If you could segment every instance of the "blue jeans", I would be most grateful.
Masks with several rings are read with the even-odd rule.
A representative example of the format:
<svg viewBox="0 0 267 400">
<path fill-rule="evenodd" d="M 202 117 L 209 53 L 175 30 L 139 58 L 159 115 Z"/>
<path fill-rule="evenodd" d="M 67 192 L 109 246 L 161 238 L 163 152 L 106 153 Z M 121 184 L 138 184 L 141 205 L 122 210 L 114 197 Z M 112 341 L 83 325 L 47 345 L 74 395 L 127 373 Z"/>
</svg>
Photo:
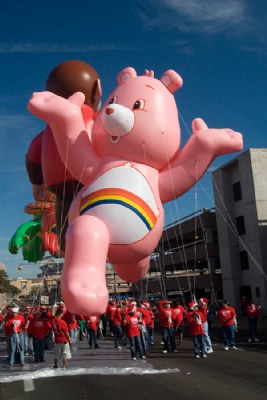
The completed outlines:
<svg viewBox="0 0 267 400">
<path fill-rule="evenodd" d="M 33 341 L 34 357 L 36 362 L 44 360 L 44 353 L 45 341 L 45 337 L 40 339 L 33 337 Z"/>
<path fill-rule="evenodd" d="M 228 326 L 222 326 L 222 330 L 224 342 L 224 346 L 228 346 L 233 347 L 235 346 L 235 327 L 233 323 L 232 325 Z"/>
<path fill-rule="evenodd" d="M 163 327 L 163 334 L 164 350 L 167 350 L 169 353 L 171 349 L 172 351 L 176 349 L 175 336 L 174 328 L 169 328 Z"/>
<path fill-rule="evenodd" d="M 69 334 L 72 342 L 70 346 L 71 350 L 72 349 L 74 344 L 77 343 L 77 329 L 69 329 Z"/>
<path fill-rule="evenodd" d="M 132 336 L 128 339 L 130 339 L 130 344 L 131 358 L 136 357 L 136 355 L 138 352 L 141 359 L 143 355 L 144 355 L 141 343 L 140 336 Z"/>
<path fill-rule="evenodd" d="M 97 348 L 98 346 L 97 337 L 97 333 L 91 329 L 88 330 L 89 336 L 89 347 L 95 346 L 93 347 Z"/>
<path fill-rule="evenodd" d="M 253 340 L 255 339 L 257 333 L 258 327 L 258 317 L 248 317 L 249 333 L 250 338 Z"/>
<path fill-rule="evenodd" d="M 77 329 L 70 329 L 69 331 L 70 337 L 72 341 L 72 343 L 76 343 L 77 341 Z"/>
<path fill-rule="evenodd" d="M 9 335 L 9 345 L 10 343 L 9 352 L 9 364 L 12 366 L 14 364 L 15 356 L 16 351 L 18 351 L 20 356 L 20 362 L 23 366 L 25 362 L 24 355 L 24 333 L 22 332 L 17 334 L 13 333 Z"/>
<path fill-rule="evenodd" d="M 206 349 L 204 343 L 203 336 L 202 334 L 200 335 L 193 336 L 194 350 L 195 355 L 200 355 L 202 356 L 206 354 Z"/>
<path fill-rule="evenodd" d="M 123 332 L 122 327 L 121 325 L 114 325 L 115 339 L 115 348 L 118 348 L 119 344 L 120 345 L 124 347 L 126 346 L 125 339 L 123 336 Z"/>
<path fill-rule="evenodd" d="M 33 345 L 32 338 L 30 338 L 26 330 L 24 333 L 25 353 L 32 354 L 33 354 Z"/>
<path fill-rule="evenodd" d="M 143 351 L 143 353 L 148 354 L 149 352 L 148 335 L 147 329 L 142 326 L 139 327 L 140 336 L 140 340 Z"/>
<path fill-rule="evenodd" d="M 204 333 L 203 336 L 203 340 L 205 348 L 205 351 L 207 351 L 207 349 L 211 349 L 212 347 L 211 339 L 210 339 L 208 330 L 209 330 L 208 326 L 208 322 L 206 321 L 207 322 L 203 322 Z"/>
</svg>

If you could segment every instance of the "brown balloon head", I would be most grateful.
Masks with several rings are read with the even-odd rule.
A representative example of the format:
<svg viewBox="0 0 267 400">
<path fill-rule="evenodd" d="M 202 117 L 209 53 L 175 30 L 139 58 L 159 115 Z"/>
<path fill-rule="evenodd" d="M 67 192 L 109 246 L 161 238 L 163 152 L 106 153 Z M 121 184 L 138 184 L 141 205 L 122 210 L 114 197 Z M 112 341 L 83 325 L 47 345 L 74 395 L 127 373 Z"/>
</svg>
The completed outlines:
<svg viewBox="0 0 267 400">
<path fill-rule="evenodd" d="M 102 93 L 100 81 L 97 72 L 87 63 L 77 60 L 72 60 L 61 63 L 52 70 L 47 79 L 45 89 L 62 97 L 67 98 L 77 91 L 84 93 L 85 97 L 85 101 L 84 103 L 90 106 L 96 111 L 98 110 Z"/>
</svg>

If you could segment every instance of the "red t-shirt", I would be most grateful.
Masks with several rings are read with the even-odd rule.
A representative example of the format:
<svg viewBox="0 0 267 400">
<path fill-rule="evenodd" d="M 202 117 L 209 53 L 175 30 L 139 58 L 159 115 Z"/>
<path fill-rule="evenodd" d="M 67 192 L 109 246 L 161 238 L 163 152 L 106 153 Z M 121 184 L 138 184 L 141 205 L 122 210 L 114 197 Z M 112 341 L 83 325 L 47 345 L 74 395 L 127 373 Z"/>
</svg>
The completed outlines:
<svg viewBox="0 0 267 400">
<path fill-rule="evenodd" d="M 186 313 L 185 308 L 183 306 L 179 305 L 177 307 L 173 308 L 173 317 L 175 324 L 179 326 L 183 325 L 184 321 L 184 317 Z"/>
<path fill-rule="evenodd" d="M 49 330 L 50 325 L 49 325 L 48 321 L 45 320 L 41 317 L 37 318 L 30 319 L 27 331 L 29 335 L 31 335 L 36 338 L 39 339 L 44 338 L 47 334 Z"/>
<path fill-rule="evenodd" d="M 196 336 L 200 335 L 204 333 L 204 329 L 203 325 L 204 319 L 203 314 L 199 312 L 190 312 L 187 314 L 187 318 L 189 325 L 190 331 L 190 335 L 192 336 Z"/>
<path fill-rule="evenodd" d="M 153 313 L 152 309 L 149 310 L 151 319 L 150 326 L 151 329 L 154 329 L 154 318 L 155 320 L 154 311 Z"/>
<path fill-rule="evenodd" d="M 130 337 L 140 336 L 140 332 L 138 326 L 139 321 L 139 317 L 135 314 L 126 314 L 126 322 L 127 336 Z"/>
<path fill-rule="evenodd" d="M 71 313 L 68 311 L 63 315 L 62 319 L 67 323 L 69 331 L 71 329 L 77 329 L 78 325 L 76 319 L 76 315 Z"/>
<path fill-rule="evenodd" d="M 107 310 L 107 315 L 110 319 L 112 322 L 114 319 L 115 313 L 117 309 L 117 306 L 115 305 L 108 305 Z"/>
<path fill-rule="evenodd" d="M 204 320 L 204 322 L 207 322 L 207 307 L 205 306 L 201 306 L 203 307 L 199 307 L 199 313 L 200 311 L 203 316 Z"/>
<path fill-rule="evenodd" d="M 117 309 L 115 312 L 113 320 L 113 324 L 116 325 L 114 326 L 121 325 L 122 321 L 122 311 L 121 309 Z"/>
<path fill-rule="evenodd" d="M 52 328 L 54 332 L 55 338 L 55 343 L 67 343 L 69 342 L 68 335 L 68 327 L 65 321 L 60 318 L 56 317 L 55 317 L 52 323 Z"/>
<path fill-rule="evenodd" d="M 230 326 L 234 324 L 234 317 L 236 316 L 236 312 L 235 311 L 232 307 L 228 306 L 227 308 L 221 308 L 218 312 L 218 314 L 217 314 L 220 320 L 221 326 Z"/>
<path fill-rule="evenodd" d="M 151 323 L 151 318 L 150 311 L 146 309 L 142 309 L 142 313 L 143 321 L 146 325 Z"/>
<path fill-rule="evenodd" d="M 5 327 L 5 334 L 7 335 L 15 333 L 15 332 L 20 333 L 24 331 L 25 325 L 25 319 L 23 315 L 19 314 L 17 314 L 17 316 L 12 315 L 14 314 L 7 314 L 6 317 L 4 325 Z"/>
<path fill-rule="evenodd" d="M 174 324 L 173 323 L 173 309 L 169 308 L 165 308 L 160 306 L 159 309 L 159 315 L 160 323 L 161 327 L 166 328 L 172 328 Z"/>
<path fill-rule="evenodd" d="M 256 317 L 258 316 L 260 311 L 256 305 L 254 304 L 248 304 L 247 307 L 247 313 L 249 317 Z"/>
<path fill-rule="evenodd" d="M 99 322 L 99 317 L 97 316 L 92 315 L 90 316 L 86 316 L 85 318 L 87 322 L 88 328 L 95 332 L 97 331 L 97 326 Z"/>
</svg>

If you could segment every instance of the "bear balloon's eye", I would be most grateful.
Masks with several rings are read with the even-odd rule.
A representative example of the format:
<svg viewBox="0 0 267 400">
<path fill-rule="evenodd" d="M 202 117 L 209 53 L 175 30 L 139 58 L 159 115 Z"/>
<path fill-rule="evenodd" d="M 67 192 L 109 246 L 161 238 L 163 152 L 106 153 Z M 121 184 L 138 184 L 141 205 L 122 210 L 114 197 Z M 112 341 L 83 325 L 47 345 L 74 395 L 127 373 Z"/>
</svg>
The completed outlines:
<svg viewBox="0 0 267 400">
<path fill-rule="evenodd" d="M 112 98 L 108 103 L 109 104 L 111 104 L 116 103 L 117 97 L 116 96 Z"/>
<path fill-rule="evenodd" d="M 145 103 L 145 101 L 141 99 L 137 100 L 134 104 L 133 109 L 135 110 L 139 109 L 140 110 L 144 109 Z"/>
</svg>

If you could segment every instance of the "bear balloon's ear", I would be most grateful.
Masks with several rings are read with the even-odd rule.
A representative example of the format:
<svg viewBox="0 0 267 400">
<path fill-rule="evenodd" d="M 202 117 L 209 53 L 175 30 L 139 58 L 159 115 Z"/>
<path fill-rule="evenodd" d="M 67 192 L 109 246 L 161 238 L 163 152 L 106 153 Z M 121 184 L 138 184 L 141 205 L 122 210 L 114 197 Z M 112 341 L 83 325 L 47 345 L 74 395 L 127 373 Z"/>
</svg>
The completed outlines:
<svg viewBox="0 0 267 400">
<path fill-rule="evenodd" d="M 177 73 L 173 70 L 167 70 L 162 76 L 160 80 L 168 90 L 172 93 L 173 93 L 182 87 L 183 83 L 183 81 L 179 74 Z"/>
<path fill-rule="evenodd" d="M 130 67 L 127 67 L 118 74 L 117 80 L 120 86 L 122 84 L 127 80 L 133 78 L 137 76 L 137 74 L 134 68 Z"/>
</svg>

